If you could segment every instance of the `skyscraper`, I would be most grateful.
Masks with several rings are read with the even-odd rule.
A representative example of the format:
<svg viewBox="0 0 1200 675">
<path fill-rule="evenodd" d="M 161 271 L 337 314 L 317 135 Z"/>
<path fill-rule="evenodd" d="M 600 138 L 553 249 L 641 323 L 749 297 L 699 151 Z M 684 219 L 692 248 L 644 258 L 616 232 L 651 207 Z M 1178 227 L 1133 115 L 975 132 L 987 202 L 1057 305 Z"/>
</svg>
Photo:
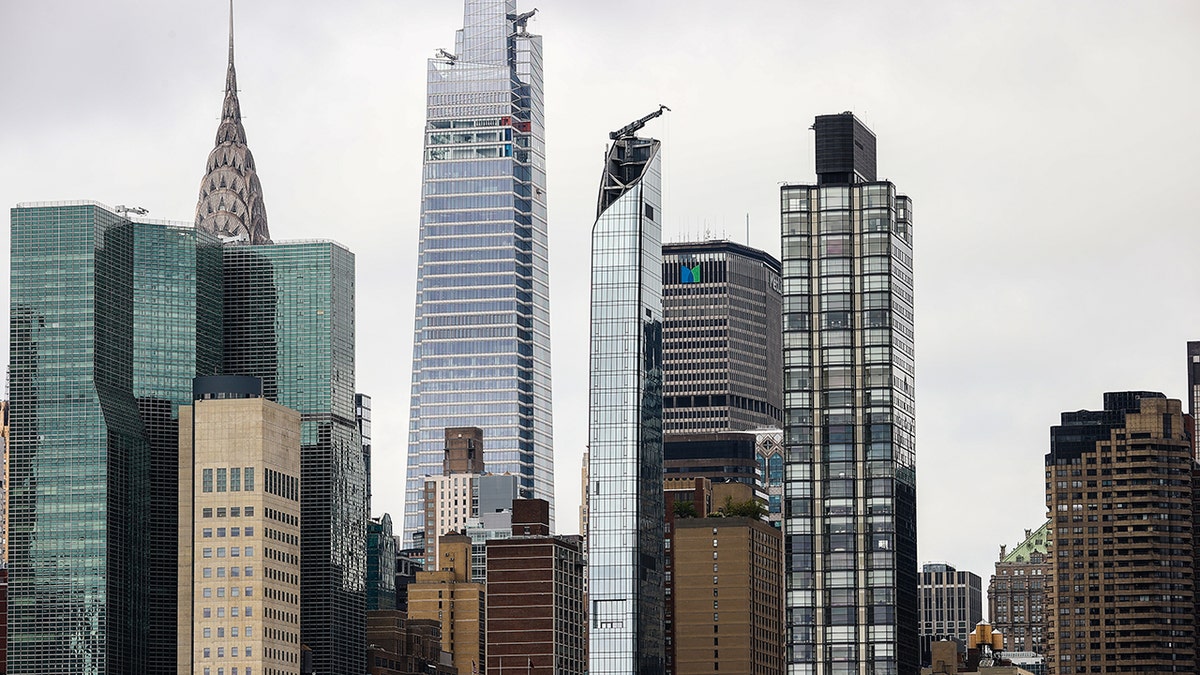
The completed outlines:
<svg viewBox="0 0 1200 675">
<path fill-rule="evenodd" d="M 782 426 L 781 271 L 779 261 L 765 252 L 728 241 L 697 242 L 664 244 L 662 269 L 664 326 L 663 339 L 664 390 L 663 424 L 665 433 L 705 433 Z"/>
<path fill-rule="evenodd" d="M 1060 425 L 1051 428 L 1050 451 L 1045 457 L 1045 501 L 1053 530 L 1048 552 L 1052 567 L 1046 580 L 1046 664 L 1049 675 L 1088 672 L 1196 672 L 1196 646 L 1193 559 L 1191 430 L 1185 426 L 1181 402 L 1154 391 L 1105 392 L 1103 410 L 1063 412 Z"/>
<path fill-rule="evenodd" d="M 464 27 L 457 32 L 454 53 L 443 50 L 428 62 L 428 102 L 419 242 L 404 536 L 407 543 L 422 529 L 421 490 L 425 476 L 440 474 L 444 428 L 473 426 L 483 427 L 487 441 L 485 462 L 488 472 L 518 474 L 527 497 L 547 499 L 554 514 L 546 196 L 541 37 L 528 33 L 525 25 L 534 12 L 518 13 L 515 0 L 465 0 Z"/>
<path fill-rule="evenodd" d="M 174 507 L 177 465 L 171 462 L 178 405 L 188 403 L 191 377 L 217 367 L 220 341 L 220 253 L 213 238 L 188 226 L 132 221 L 107 206 L 83 201 L 18 205 L 12 212 L 11 414 L 10 500 L 10 664 L 15 671 L 117 673 L 174 668 L 175 564 L 167 548 L 175 548 Z"/>
<path fill-rule="evenodd" d="M 661 109 L 610 135 L 613 141 L 606 157 L 592 237 L 590 369 L 588 587 L 590 606 L 589 673 L 649 675 L 664 672 L 663 602 L 663 520 L 661 226 L 661 142 L 634 135 L 646 121 L 662 113 Z"/>
<path fill-rule="evenodd" d="M 965 654 L 969 636 L 983 617 L 982 582 L 978 575 L 968 571 L 961 571 L 946 563 L 927 563 L 922 566 L 919 586 L 920 614 L 920 638 L 922 654 L 922 665 L 931 665 L 931 646 L 933 642 L 946 639 L 955 639 Z"/>
<path fill-rule="evenodd" d="M 150 672 L 205 673 L 249 673 L 298 672 L 300 665 L 300 414 L 261 397 L 261 382 L 251 377 L 209 376 L 195 379 L 195 402 L 180 409 L 178 530 L 179 552 L 178 668 Z"/>
<path fill-rule="evenodd" d="M 889 182 L 875 178 L 875 136 L 850 113 L 816 117 L 816 185 L 784 185 L 781 189 L 784 308 L 785 436 L 787 470 L 784 488 L 790 675 L 864 674 L 889 675 L 916 673 L 918 667 L 912 251 L 911 202 Z"/>
<path fill-rule="evenodd" d="M 350 672 L 361 667 L 365 654 L 365 552 L 367 512 L 364 458 L 356 420 L 355 395 L 355 255 L 337 243 L 326 241 L 299 241 L 257 245 L 229 244 L 224 247 L 224 374 L 257 376 L 263 383 L 263 397 L 301 412 L 301 634 L 303 643 L 311 648 L 316 672 Z"/>
</svg>

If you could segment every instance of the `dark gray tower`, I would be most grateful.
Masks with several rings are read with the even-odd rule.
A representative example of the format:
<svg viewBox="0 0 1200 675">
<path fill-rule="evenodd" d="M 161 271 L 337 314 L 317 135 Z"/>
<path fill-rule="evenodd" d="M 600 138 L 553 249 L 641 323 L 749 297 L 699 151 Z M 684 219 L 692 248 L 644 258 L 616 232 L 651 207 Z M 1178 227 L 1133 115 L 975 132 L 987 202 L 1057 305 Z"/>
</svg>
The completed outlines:
<svg viewBox="0 0 1200 675">
<path fill-rule="evenodd" d="M 782 347 L 781 319 L 782 293 L 780 262 L 765 252 L 728 241 L 709 241 L 697 243 L 663 244 L 663 292 L 664 434 L 713 432 L 782 426 Z"/>
<path fill-rule="evenodd" d="M 875 180 L 875 136 L 850 113 L 816 117 L 817 185 L 784 185 L 781 190 L 784 303 L 784 347 L 786 478 L 784 488 L 790 675 L 827 675 L 834 673 L 913 675 L 918 672 L 914 366 L 911 202 L 889 182 Z"/>
</svg>

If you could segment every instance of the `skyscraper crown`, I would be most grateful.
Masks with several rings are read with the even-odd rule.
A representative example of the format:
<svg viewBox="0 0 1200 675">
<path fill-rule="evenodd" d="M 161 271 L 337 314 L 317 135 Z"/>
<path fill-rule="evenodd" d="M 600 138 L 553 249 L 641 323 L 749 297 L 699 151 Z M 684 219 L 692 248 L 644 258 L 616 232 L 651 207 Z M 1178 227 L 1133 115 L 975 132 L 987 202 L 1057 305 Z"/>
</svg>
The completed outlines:
<svg viewBox="0 0 1200 675">
<path fill-rule="evenodd" d="M 225 95 L 222 107 L 222 116 L 215 139 L 215 146 L 208 158 L 205 176 L 201 183 L 195 221 L 196 227 L 226 239 L 254 244 L 270 243 L 266 212 L 262 197 L 262 191 L 241 119 L 234 59 L 233 4 L 230 0 L 229 48 Z"/>
</svg>

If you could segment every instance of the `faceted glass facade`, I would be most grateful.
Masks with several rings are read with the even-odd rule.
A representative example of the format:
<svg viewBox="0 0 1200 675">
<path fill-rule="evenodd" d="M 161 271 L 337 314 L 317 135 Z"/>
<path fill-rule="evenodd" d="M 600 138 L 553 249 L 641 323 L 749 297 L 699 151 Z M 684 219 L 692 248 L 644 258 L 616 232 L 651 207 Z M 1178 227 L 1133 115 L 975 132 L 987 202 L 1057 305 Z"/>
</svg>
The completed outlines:
<svg viewBox="0 0 1200 675">
<path fill-rule="evenodd" d="M 12 403 L 11 507 L 10 666 L 14 672 L 120 673 L 174 669 L 176 441 L 178 405 L 190 402 L 192 377 L 217 366 L 221 331 L 221 259 L 214 240 L 187 227 L 160 223 L 134 223 L 91 201 L 17 206 L 12 213 L 11 399 Z"/>
<path fill-rule="evenodd" d="M 781 190 L 783 262 L 786 483 L 784 487 L 790 671 L 792 675 L 895 674 L 917 672 L 917 579 L 915 485 L 912 238 L 910 201 L 887 182 L 828 184 L 785 186 Z"/>
<path fill-rule="evenodd" d="M 726 241 L 664 244 L 662 269 L 664 325 L 664 433 L 708 433 L 764 427 L 778 427 L 782 424 L 781 301 L 780 261 L 761 251 Z"/>
<path fill-rule="evenodd" d="M 150 561 L 152 582 L 148 589 L 150 603 L 149 672 L 167 672 L 175 667 L 177 600 L 175 590 L 177 573 L 178 435 L 179 406 L 192 404 L 192 381 L 195 376 L 219 373 L 222 336 L 222 257 L 218 238 L 188 226 L 141 222 L 133 224 L 134 237 L 133 280 L 133 389 L 150 449 Z"/>
<path fill-rule="evenodd" d="M 264 397 L 301 412 L 301 551 L 301 641 L 312 649 L 315 673 L 358 672 L 365 658 L 365 587 L 366 491 L 363 452 L 356 421 L 355 394 L 355 267 L 353 254 L 334 242 L 301 241 L 252 246 L 228 244 L 224 249 L 225 276 L 224 374 L 256 376 L 262 380 Z"/>
<path fill-rule="evenodd" d="M 633 138 L 616 141 L 610 150 L 598 217 L 592 232 L 590 395 L 590 430 L 588 560 L 590 615 L 589 673 L 650 675 L 664 672 L 664 638 L 662 393 L 661 160 L 658 141 Z"/>
<path fill-rule="evenodd" d="M 525 496 L 549 500 L 553 519 L 553 480 L 549 307 L 541 37 L 526 33 L 513 0 L 466 0 L 464 26 L 457 34 L 454 53 L 431 59 L 428 66 L 428 102 L 419 247 L 404 534 L 407 543 L 423 526 L 421 490 L 426 475 L 440 475 L 445 428 L 473 426 L 484 428 L 486 469 L 520 475 Z"/>
</svg>

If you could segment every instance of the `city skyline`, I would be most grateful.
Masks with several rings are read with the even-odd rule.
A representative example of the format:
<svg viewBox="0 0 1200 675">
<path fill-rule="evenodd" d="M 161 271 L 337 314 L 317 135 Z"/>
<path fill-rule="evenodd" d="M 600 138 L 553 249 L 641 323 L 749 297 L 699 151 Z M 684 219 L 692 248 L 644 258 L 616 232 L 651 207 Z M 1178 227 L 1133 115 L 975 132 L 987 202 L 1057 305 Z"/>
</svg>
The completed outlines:
<svg viewBox="0 0 1200 675">
<path fill-rule="evenodd" d="M 1008 507 L 1008 491 L 1038 485 L 1055 415 L 1103 391 L 1145 388 L 1184 398 L 1185 342 L 1200 335 L 1200 324 L 1175 317 L 1198 278 L 1186 255 L 1200 241 L 1177 201 L 1168 198 L 1096 199 L 1135 181 L 1151 166 L 1163 175 L 1165 194 L 1186 193 L 1188 158 L 1200 151 L 1200 133 L 1182 123 L 1200 112 L 1197 96 L 1180 86 L 1200 52 L 1189 40 L 1200 17 L 1192 5 L 983 8 L 931 3 L 902 8 L 845 7 L 816 10 L 765 4 L 733 15 L 716 3 L 699 3 L 687 17 L 661 7 L 644 10 L 638 19 L 667 37 L 628 56 L 654 72 L 641 83 L 624 80 L 629 60 L 614 66 L 602 46 L 615 38 L 593 28 L 633 4 L 581 8 L 551 1 L 528 25 L 546 37 L 551 219 L 556 398 L 559 532 L 573 532 L 579 462 L 586 439 L 586 275 L 575 273 L 589 221 L 602 134 L 662 101 L 676 110 L 655 134 L 670 146 L 664 165 L 664 233 L 668 240 L 710 231 L 744 244 L 745 216 L 750 213 L 750 245 L 779 255 L 777 183 L 810 181 L 811 116 L 852 108 L 880 135 L 890 177 L 919 199 L 917 344 L 920 484 L 940 485 L 919 499 L 920 560 L 944 559 L 986 576 L 1000 543 L 1014 544 L 1045 519 L 1040 499 Z M 319 5 L 238 7 L 240 98 L 278 237 L 335 236 L 359 255 L 359 390 L 374 397 L 375 511 L 399 516 L 404 506 L 384 488 L 403 475 L 419 181 L 425 61 L 439 47 L 453 48 L 443 27 L 457 25 L 462 6 L 403 8 L 374 3 L 325 15 Z M 1 49 L 24 69 L 0 72 L 0 83 L 26 103 L 0 112 L 12 159 L 0 168 L 0 202 L 89 199 L 148 207 L 152 218 L 189 221 L 195 209 L 198 162 L 210 149 L 223 68 L 225 8 L 214 2 L 149 8 L 120 4 L 72 8 L 72 21 L 50 6 L 5 6 L 0 25 L 23 27 Z M 1120 325 L 1097 330 L 1107 306 L 1137 303 L 1169 320 L 1152 336 Z M 993 530 L 957 533 L 951 515 L 963 505 L 997 504 Z M 837 54 L 853 58 L 845 81 L 830 81 L 804 64 Z M 717 82 L 759 99 L 764 115 L 717 97 Z M 1135 281 L 1152 261 L 1167 292 L 1146 296 Z M 738 155 L 712 152 L 714 132 L 744 138 Z M 712 53 L 675 55 L 695 38 L 728 45 Z M 972 460 L 998 455 L 1010 460 L 982 477 Z M 620 101 L 597 102 L 599 91 L 619 81 L 627 88 Z M 1164 237 L 1178 243 L 1165 251 L 1140 244 Z"/>
</svg>

